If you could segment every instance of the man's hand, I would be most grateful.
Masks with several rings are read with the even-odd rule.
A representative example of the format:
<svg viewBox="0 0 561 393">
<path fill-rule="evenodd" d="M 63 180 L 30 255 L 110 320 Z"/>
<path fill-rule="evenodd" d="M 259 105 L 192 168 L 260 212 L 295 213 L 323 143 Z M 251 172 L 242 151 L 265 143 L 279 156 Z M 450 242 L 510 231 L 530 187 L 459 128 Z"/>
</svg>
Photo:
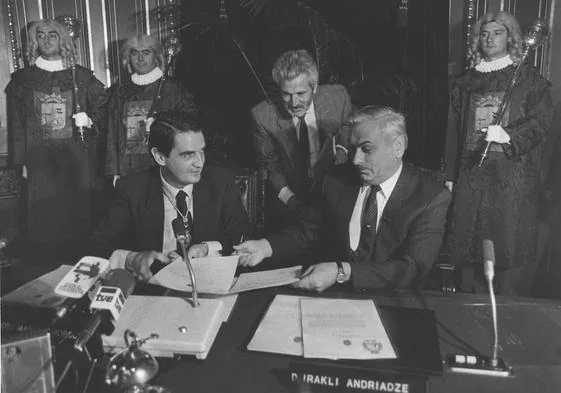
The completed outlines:
<svg viewBox="0 0 561 393">
<path fill-rule="evenodd" d="M 247 241 L 233 247 L 235 251 L 234 255 L 240 255 L 238 266 L 247 266 L 251 267 L 255 266 L 260 263 L 266 258 L 272 256 L 273 252 L 270 243 L 265 239 L 258 240 L 253 240 Z"/>
<path fill-rule="evenodd" d="M 132 251 L 127 254 L 125 262 L 125 269 L 133 273 L 134 277 L 140 280 L 147 281 L 153 276 L 149 268 L 152 263 L 156 260 L 158 260 L 164 263 L 169 263 L 170 261 L 168 257 L 160 252 L 152 251 L 132 252 Z"/>
<path fill-rule="evenodd" d="M 93 124 L 91 119 L 89 117 L 85 112 L 80 112 L 78 113 L 77 113 L 72 116 L 74 120 L 76 127 L 83 127 L 90 128 Z"/>
<path fill-rule="evenodd" d="M 482 132 L 486 132 L 485 140 L 488 142 L 495 142 L 501 144 L 510 144 L 510 137 L 508 133 L 499 125 L 491 125 L 481 130 Z"/>
<path fill-rule="evenodd" d="M 325 262 L 317 264 L 311 266 L 303 273 L 298 281 L 291 285 L 296 288 L 319 292 L 319 294 L 335 284 L 338 271 L 337 264 L 334 262 Z"/>
<path fill-rule="evenodd" d="M 208 245 L 206 243 L 203 243 L 199 244 L 194 244 L 188 249 L 187 254 L 190 259 L 193 258 L 198 258 L 205 257 L 208 255 L 209 249 Z"/>
<path fill-rule="evenodd" d="M 446 181 L 445 184 L 446 188 L 451 192 L 453 192 L 454 184 L 454 182 L 452 181 Z"/>
</svg>

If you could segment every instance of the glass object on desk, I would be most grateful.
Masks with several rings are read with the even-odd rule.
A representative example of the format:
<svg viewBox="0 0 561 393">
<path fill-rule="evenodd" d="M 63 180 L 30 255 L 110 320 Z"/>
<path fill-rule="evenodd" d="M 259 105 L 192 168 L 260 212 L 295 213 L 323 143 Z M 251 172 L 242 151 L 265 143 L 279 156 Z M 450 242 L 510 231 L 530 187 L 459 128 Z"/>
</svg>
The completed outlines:
<svg viewBox="0 0 561 393">
<path fill-rule="evenodd" d="M 110 385 L 114 385 L 126 393 L 171 393 L 171 390 L 158 386 L 146 384 L 155 377 L 159 369 L 157 360 L 147 352 L 139 348 L 149 339 L 157 339 L 159 335 L 153 334 L 148 337 L 140 340 L 135 333 L 128 329 L 124 333 L 125 338 L 125 342 L 128 348 L 112 357 L 110 360 L 106 370 L 105 382 Z"/>
<path fill-rule="evenodd" d="M 449 292 L 453 293 L 456 292 L 456 273 L 455 266 L 451 264 L 443 263 L 437 264 L 440 274 L 441 288 L 442 292 Z"/>
</svg>

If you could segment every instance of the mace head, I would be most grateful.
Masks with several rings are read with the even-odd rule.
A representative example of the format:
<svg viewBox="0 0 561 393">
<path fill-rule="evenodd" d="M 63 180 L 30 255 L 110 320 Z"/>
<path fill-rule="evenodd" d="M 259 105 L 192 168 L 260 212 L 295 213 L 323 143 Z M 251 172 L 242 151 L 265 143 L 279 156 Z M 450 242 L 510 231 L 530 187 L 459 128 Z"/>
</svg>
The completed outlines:
<svg viewBox="0 0 561 393">
<path fill-rule="evenodd" d="M 178 37 L 176 35 L 173 35 L 166 37 L 164 43 L 164 47 L 168 58 L 176 56 L 181 50 L 181 44 Z"/>
<path fill-rule="evenodd" d="M 79 36 L 80 32 L 80 28 L 81 28 L 79 20 L 72 16 L 68 15 L 60 15 L 55 18 L 55 20 L 63 25 L 67 30 L 72 40 L 76 40 Z"/>
<path fill-rule="evenodd" d="M 534 49 L 538 47 L 546 41 L 548 37 L 549 32 L 546 23 L 542 20 L 538 19 L 532 26 L 524 38 L 524 44 L 526 48 L 530 49 Z"/>
</svg>

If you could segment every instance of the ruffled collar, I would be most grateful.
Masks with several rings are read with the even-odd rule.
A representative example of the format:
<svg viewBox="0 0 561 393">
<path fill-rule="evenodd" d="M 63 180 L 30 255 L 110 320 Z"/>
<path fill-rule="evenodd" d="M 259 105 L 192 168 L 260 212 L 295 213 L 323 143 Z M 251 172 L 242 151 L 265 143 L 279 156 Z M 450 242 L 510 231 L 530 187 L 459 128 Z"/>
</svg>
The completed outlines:
<svg viewBox="0 0 561 393">
<path fill-rule="evenodd" d="M 35 61 L 35 65 L 39 68 L 46 71 L 51 72 L 61 71 L 65 69 L 64 65 L 63 64 L 62 59 L 54 60 L 49 60 L 42 58 L 44 57 L 38 56 Z"/>
<path fill-rule="evenodd" d="M 139 85 L 147 85 L 152 83 L 159 79 L 163 76 L 163 72 L 162 71 L 159 67 L 155 67 L 153 70 L 145 74 L 141 75 L 134 73 L 131 75 L 131 79 L 134 84 Z"/>
<path fill-rule="evenodd" d="M 502 58 L 494 60 L 487 62 L 489 61 L 482 60 L 479 64 L 475 66 L 475 70 L 479 72 L 486 73 L 497 71 L 505 68 L 513 64 L 513 62 L 510 56 L 507 55 Z"/>
</svg>

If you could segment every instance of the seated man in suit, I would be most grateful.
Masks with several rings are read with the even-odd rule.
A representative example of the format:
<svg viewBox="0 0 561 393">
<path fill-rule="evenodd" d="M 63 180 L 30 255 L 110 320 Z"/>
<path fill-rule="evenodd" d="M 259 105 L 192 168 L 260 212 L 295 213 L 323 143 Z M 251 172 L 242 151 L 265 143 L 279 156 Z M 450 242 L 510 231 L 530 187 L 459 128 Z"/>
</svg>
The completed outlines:
<svg viewBox="0 0 561 393">
<path fill-rule="evenodd" d="M 232 246 L 250 233 L 250 226 L 233 173 L 225 169 L 205 165 L 205 140 L 201 126 L 194 115 L 178 111 L 170 111 L 157 114 L 150 130 L 149 141 L 150 152 L 157 165 L 149 169 L 125 176 L 117 182 L 115 196 L 106 217 L 91 237 L 89 254 L 109 258 L 113 267 L 124 267 L 140 279 L 149 280 L 152 275 L 150 267 L 158 260 L 158 264 L 171 262 L 169 254 L 176 250 L 176 240 L 171 221 L 178 218 L 183 221 L 186 231 L 190 231 L 193 240 L 188 252 L 189 257 L 201 257 L 221 249 L 224 256 L 232 251 Z"/>
<path fill-rule="evenodd" d="M 325 177 L 320 195 L 314 203 L 308 217 L 298 225 L 279 234 L 264 239 L 245 242 L 235 248 L 241 255 L 240 266 L 255 266 L 267 257 L 284 260 L 300 255 L 311 249 L 320 260 L 334 262 L 320 262 L 309 267 L 294 286 L 320 292 L 336 284 L 351 287 L 356 290 L 371 288 L 410 288 L 419 286 L 431 268 L 441 244 L 445 228 L 445 218 L 450 199 L 450 192 L 430 174 L 401 160 L 408 144 L 404 116 L 391 108 L 383 107 L 367 107 L 353 113 L 350 118 L 352 126 L 350 144 L 354 154 L 353 163 L 355 168 L 349 165 L 335 166 Z"/>
<path fill-rule="evenodd" d="M 310 194 L 315 184 L 320 184 L 327 168 L 333 162 L 335 153 L 340 161 L 344 161 L 346 157 L 345 141 L 349 136 L 340 128 L 351 110 L 350 98 L 345 88 L 339 85 L 318 85 L 318 71 L 315 61 L 305 49 L 285 52 L 275 62 L 272 72 L 273 79 L 280 89 L 280 96 L 275 100 L 267 99 L 254 107 L 251 111 L 253 123 L 253 136 L 258 159 L 268 169 L 269 185 L 272 191 L 272 225 L 280 227 L 304 217 L 310 202 Z"/>
</svg>

